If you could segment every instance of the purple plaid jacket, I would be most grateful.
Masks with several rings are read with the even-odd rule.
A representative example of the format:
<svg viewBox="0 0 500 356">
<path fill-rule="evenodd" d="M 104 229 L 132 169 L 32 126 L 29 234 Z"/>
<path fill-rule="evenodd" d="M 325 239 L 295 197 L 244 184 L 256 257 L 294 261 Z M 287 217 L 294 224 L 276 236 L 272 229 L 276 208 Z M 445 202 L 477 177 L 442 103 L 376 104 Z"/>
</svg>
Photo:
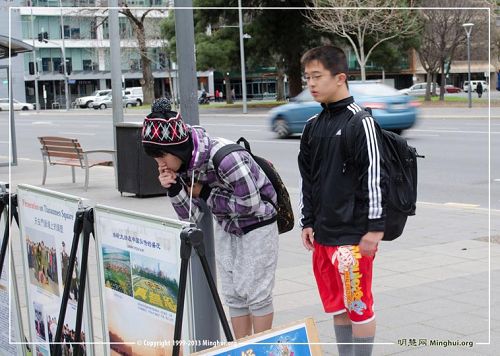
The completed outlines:
<svg viewBox="0 0 500 356">
<path fill-rule="evenodd" d="M 211 190 L 206 202 L 217 221 L 226 232 L 240 236 L 254 229 L 272 222 L 276 220 L 276 211 L 272 204 L 264 201 L 261 196 L 269 197 L 276 205 L 277 199 L 276 193 L 270 181 L 260 167 L 247 151 L 240 151 L 232 152 L 222 159 L 218 168 L 218 175 L 215 171 L 212 160 L 215 154 L 222 146 L 234 142 L 221 138 L 210 138 L 202 127 L 196 126 L 190 128 L 193 141 L 193 156 L 188 168 L 187 174 L 180 175 L 181 180 L 185 186 L 190 186 L 193 173 L 196 181 L 209 186 Z M 197 222 L 201 219 L 200 198 L 194 198 L 191 210 L 191 220 L 189 216 L 189 196 L 184 188 L 179 194 L 170 198 L 176 212 L 181 220 Z"/>
</svg>

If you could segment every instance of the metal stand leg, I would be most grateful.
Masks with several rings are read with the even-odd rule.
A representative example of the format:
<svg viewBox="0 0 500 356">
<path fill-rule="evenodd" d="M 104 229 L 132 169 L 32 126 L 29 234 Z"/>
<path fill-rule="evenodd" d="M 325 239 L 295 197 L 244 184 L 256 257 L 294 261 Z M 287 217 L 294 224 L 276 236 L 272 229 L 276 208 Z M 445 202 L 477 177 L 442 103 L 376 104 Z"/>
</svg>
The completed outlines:
<svg viewBox="0 0 500 356">
<path fill-rule="evenodd" d="M 192 248 L 194 247 L 201 261 L 206 279 L 209 285 L 217 310 L 227 341 L 234 341 L 227 319 L 224 312 L 222 304 L 217 291 L 216 286 L 211 274 L 205 254 L 203 239 L 203 232 L 199 229 L 191 227 L 184 229 L 181 233 L 181 246 L 180 250 L 181 260 L 181 266 L 179 282 L 179 292 L 178 296 L 176 317 L 175 321 L 174 336 L 173 356 L 179 356 L 183 314 L 188 266 Z"/>
<path fill-rule="evenodd" d="M 83 229 L 84 217 L 85 210 L 79 210 L 76 215 L 74 226 L 74 234 L 71 249 L 67 271 L 65 278 L 65 283 L 58 320 L 56 333 L 53 340 L 55 343 L 51 345 L 51 355 L 60 356 L 62 352 L 61 344 L 59 344 L 62 340 L 62 331 L 66 314 L 67 307 L 71 285 L 71 281 L 75 265 L 76 258 L 80 235 Z M 83 294 L 78 297 L 82 298 Z"/>
<path fill-rule="evenodd" d="M 15 194 L 10 195 L 10 203 L 11 205 L 9 209 L 9 193 L 1 193 L 0 199 L 1 203 L 1 208 L 0 215 L 7 206 L 8 218 L 7 220 L 0 250 L 0 277 L 1 277 L 5 260 L 7 254 L 7 250 L 9 239 L 10 225 L 12 222 L 12 218 L 13 216 L 18 226 L 19 226 L 19 222 L 17 210 L 17 195 Z"/>
</svg>

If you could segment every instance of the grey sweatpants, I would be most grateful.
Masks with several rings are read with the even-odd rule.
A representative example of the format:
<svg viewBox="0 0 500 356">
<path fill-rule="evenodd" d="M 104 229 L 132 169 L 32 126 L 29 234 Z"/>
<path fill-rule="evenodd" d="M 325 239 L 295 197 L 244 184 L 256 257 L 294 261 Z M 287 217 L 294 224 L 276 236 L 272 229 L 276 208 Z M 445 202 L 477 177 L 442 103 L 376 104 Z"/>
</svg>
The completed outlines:
<svg viewBox="0 0 500 356">
<path fill-rule="evenodd" d="M 216 222 L 215 237 L 215 250 L 218 273 L 221 281 L 221 292 L 229 309 L 230 317 L 237 317 L 251 314 L 255 316 L 263 316 L 273 312 L 272 295 L 275 279 L 275 273 L 277 265 L 279 241 L 277 223 L 270 224 L 252 231 L 240 237 L 226 232 Z"/>
</svg>

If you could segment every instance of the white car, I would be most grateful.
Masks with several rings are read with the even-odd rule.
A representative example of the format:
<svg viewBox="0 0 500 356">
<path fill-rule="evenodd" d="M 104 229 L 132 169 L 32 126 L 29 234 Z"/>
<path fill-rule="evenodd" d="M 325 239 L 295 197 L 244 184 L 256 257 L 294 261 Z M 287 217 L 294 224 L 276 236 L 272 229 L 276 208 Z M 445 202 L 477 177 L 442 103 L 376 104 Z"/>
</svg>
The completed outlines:
<svg viewBox="0 0 500 356">
<path fill-rule="evenodd" d="M 105 96 L 97 98 L 90 106 L 97 110 L 100 109 L 112 108 L 112 95 L 110 94 Z M 139 104 L 135 98 L 131 98 L 127 96 L 123 96 L 122 101 L 123 99 L 123 107 L 127 107 L 136 106 Z"/>
<path fill-rule="evenodd" d="M 144 101 L 142 87 L 132 87 L 130 88 L 125 88 L 123 92 L 123 94 L 130 98 L 131 99 L 135 99 L 138 105 L 141 106 Z"/>
<path fill-rule="evenodd" d="M 483 88 L 483 92 L 487 92 L 489 87 L 487 82 L 482 80 L 471 80 L 472 88 L 472 92 L 476 92 L 477 86 L 479 82 L 481 83 Z M 464 92 L 468 92 L 469 88 L 469 83 L 468 81 L 464 81 L 463 88 Z"/>
<path fill-rule="evenodd" d="M 97 90 L 89 96 L 81 97 L 77 98 L 75 102 L 77 103 L 75 104 L 81 108 L 88 108 L 92 107 L 92 103 L 99 98 L 107 95 L 111 93 L 111 89 L 107 89 L 105 90 Z"/>
<path fill-rule="evenodd" d="M 33 104 L 20 102 L 18 100 L 14 99 L 13 100 L 13 106 L 14 110 L 34 110 L 34 106 Z M 0 111 L 7 111 L 10 109 L 9 100 L 8 98 L 1 98 L 0 101 Z"/>
<path fill-rule="evenodd" d="M 425 96 L 426 92 L 427 83 L 426 82 L 422 83 L 415 84 L 408 88 L 399 90 L 399 93 L 404 95 L 421 96 Z M 437 95 L 440 95 L 440 88 L 436 83 L 431 84 L 436 88 L 436 91 Z M 432 92 L 432 88 L 431 86 L 431 90 Z"/>
</svg>

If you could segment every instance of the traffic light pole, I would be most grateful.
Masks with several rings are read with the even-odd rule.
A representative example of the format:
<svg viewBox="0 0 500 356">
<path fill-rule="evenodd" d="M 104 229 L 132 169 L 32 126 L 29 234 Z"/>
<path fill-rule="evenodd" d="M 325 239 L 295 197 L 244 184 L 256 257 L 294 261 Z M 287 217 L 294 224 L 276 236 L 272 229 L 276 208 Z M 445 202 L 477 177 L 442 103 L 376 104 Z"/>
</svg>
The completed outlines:
<svg viewBox="0 0 500 356">
<path fill-rule="evenodd" d="M 68 76 L 66 59 L 65 52 L 65 42 L 64 25 L 62 9 L 62 0 L 59 1 L 60 7 L 60 21 L 61 29 L 62 45 L 61 49 L 63 60 L 63 65 L 65 88 L 65 93 L 66 111 L 69 111 L 70 104 L 69 95 L 69 91 Z"/>
<path fill-rule="evenodd" d="M 31 29 L 33 41 L 33 53 L 32 51 L 33 57 L 34 69 L 35 81 L 34 79 L 35 87 L 36 111 L 38 113 L 39 113 L 40 107 L 39 97 L 38 84 L 38 79 L 39 75 L 38 68 L 38 64 L 36 54 L 35 38 L 34 27 L 33 13 L 33 9 L 31 6 Z"/>
</svg>

